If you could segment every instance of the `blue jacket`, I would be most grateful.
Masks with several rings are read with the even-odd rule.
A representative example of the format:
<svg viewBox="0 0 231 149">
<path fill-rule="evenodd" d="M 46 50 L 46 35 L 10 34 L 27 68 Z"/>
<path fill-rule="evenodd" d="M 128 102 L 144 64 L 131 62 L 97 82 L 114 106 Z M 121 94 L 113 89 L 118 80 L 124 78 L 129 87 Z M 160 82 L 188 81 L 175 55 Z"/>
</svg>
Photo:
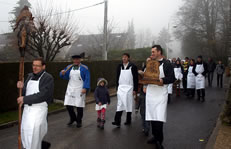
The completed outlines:
<svg viewBox="0 0 231 149">
<path fill-rule="evenodd" d="M 87 66 L 86 65 L 80 64 L 80 74 L 83 81 L 83 88 L 85 89 L 89 89 L 90 87 L 90 73 Z M 69 80 L 70 72 L 72 70 L 72 66 L 65 74 L 66 75 L 62 75 L 61 71 L 60 74 L 60 76 L 62 79 Z M 72 65 L 68 65 L 64 70 L 65 70 L 71 66 Z"/>
</svg>

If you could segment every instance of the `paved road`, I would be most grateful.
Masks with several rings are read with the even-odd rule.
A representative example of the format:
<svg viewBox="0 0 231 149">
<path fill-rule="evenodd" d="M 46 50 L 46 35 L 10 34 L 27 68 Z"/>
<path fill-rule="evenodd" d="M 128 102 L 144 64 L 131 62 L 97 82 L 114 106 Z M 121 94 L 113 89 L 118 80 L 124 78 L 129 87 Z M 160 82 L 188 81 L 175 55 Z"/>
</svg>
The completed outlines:
<svg viewBox="0 0 231 149">
<path fill-rule="evenodd" d="M 133 122 L 131 126 L 122 125 L 121 128 L 116 128 L 110 124 L 112 123 L 114 117 L 116 106 L 116 97 L 113 96 L 111 106 L 107 109 L 105 129 L 101 130 L 96 127 L 96 113 L 94 109 L 95 104 L 88 104 L 84 112 L 83 128 L 77 128 L 73 125 L 72 127 L 67 127 L 68 117 L 67 112 L 61 112 L 61 113 L 49 116 L 48 122 L 49 124 L 49 130 L 45 140 L 51 143 L 51 149 L 153 149 L 155 145 L 150 145 L 146 144 L 147 137 L 141 132 L 141 124 L 140 115 L 133 114 Z M 164 145 L 166 149 L 204 149 L 210 135 L 211 135 L 212 131 L 215 126 L 219 113 L 224 102 L 226 89 L 222 89 L 214 87 L 206 88 L 206 100 L 203 104 L 194 99 L 188 99 L 183 95 L 179 98 L 174 97 L 171 104 L 168 105 L 168 117 L 167 122 L 164 126 L 164 134 L 165 136 Z M 17 149 L 17 126 L 11 128 L 0 130 L 0 149 Z M 123 123 L 125 120 L 125 115 L 123 115 Z M 205 141 L 200 141 L 201 138 Z"/>
</svg>

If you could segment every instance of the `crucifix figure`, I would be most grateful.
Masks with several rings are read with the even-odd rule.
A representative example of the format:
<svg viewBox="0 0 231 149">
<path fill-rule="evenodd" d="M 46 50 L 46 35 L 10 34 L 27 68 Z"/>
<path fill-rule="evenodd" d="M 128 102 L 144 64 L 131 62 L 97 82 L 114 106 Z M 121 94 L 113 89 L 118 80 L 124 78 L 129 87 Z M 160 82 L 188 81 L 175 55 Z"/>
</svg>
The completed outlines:
<svg viewBox="0 0 231 149">
<path fill-rule="evenodd" d="M 19 15 L 16 20 L 16 25 L 15 23 L 14 32 L 17 28 L 18 30 L 19 28 L 17 36 L 18 38 L 18 44 L 21 56 L 22 57 L 24 57 L 25 53 L 26 46 L 28 41 L 28 35 L 32 30 L 33 32 L 34 25 L 33 21 L 34 17 L 32 17 L 32 14 L 29 9 L 28 6 L 25 5 L 23 9 L 21 10 Z"/>
</svg>

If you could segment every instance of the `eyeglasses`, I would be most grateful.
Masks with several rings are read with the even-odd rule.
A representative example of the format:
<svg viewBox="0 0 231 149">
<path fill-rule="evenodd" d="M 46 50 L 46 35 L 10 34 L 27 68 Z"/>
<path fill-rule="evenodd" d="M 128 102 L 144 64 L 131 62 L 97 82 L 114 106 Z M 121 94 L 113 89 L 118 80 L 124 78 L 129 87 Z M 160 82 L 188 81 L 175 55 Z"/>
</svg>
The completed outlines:
<svg viewBox="0 0 231 149">
<path fill-rule="evenodd" d="M 33 65 L 32 63 L 32 67 L 42 67 L 42 65 Z"/>
</svg>

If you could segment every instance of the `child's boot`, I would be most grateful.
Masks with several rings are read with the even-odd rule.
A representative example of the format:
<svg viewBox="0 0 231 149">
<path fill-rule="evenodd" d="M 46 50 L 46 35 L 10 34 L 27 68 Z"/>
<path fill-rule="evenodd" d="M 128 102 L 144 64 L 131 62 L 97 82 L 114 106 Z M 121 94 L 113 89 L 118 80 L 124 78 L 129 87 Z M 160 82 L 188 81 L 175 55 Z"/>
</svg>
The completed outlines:
<svg viewBox="0 0 231 149">
<path fill-rule="evenodd" d="M 100 127 L 101 125 L 101 119 L 99 118 L 97 118 L 97 127 Z"/>
<path fill-rule="evenodd" d="M 101 123 L 100 128 L 103 129 L 104 129 L 104 126 L 105 120 L 101 120 Z"/>
</svg>

